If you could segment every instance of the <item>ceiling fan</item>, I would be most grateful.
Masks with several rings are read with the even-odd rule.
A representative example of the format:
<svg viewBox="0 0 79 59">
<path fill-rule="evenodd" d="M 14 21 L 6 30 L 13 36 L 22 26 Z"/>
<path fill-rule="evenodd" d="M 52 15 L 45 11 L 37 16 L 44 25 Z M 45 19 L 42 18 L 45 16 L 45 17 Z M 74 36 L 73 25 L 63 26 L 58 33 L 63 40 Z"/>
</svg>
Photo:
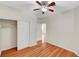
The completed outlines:
<svg viewBox="0 0 79 59">
<path fill-rule="evenodd" d="M 54 12 L 54 10 L 49 8 L 52 7 L 56 5 L 55 2 L 52 2 L 48 4 L 48 1 L 40 1 L 42 2 L 36 1 L 37 4 L 41 6 L 41 8 L 33 9 L 34 11 L 41 10 L 42 10 L 42 14 L 43 14 L 47 11 Z"/>
</svg>

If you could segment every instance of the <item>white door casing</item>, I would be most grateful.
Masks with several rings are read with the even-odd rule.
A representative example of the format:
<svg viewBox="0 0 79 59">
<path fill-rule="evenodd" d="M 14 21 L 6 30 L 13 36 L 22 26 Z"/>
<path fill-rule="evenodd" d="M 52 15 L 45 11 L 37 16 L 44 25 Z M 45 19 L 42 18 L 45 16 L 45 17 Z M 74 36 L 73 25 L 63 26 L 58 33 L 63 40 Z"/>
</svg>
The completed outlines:
<svg viewBox="0 0 79 59">
<path fill-rule="evenodd" d="M 46 24 L 42 24 L 42 43 L 45 43 L 46 41 Z"/>
</svg>

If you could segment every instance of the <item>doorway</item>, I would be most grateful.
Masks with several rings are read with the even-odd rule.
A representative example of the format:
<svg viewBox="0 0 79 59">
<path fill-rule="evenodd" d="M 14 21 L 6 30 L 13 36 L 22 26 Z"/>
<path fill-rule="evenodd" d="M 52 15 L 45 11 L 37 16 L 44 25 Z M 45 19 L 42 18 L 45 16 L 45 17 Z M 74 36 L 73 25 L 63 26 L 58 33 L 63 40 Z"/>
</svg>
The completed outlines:
<svg viewBox="0 0 79 59">
<path fill-rule="evenodd" d="M 13 48 L 17 47 L 17 21 L 12 20 L 0 19 L 0 44 L 1 42 L 0 47 L 1 49 L 0 50 L 3 51 Z M 17 50 L 17 49 L 16 48 L 16 50 Z"/>
<path fill-rule="evenodd" d="M 45 43 L 46 41 L 46 23 L 43 23 L 42 26 L 42 43 Z"/>
</svg>

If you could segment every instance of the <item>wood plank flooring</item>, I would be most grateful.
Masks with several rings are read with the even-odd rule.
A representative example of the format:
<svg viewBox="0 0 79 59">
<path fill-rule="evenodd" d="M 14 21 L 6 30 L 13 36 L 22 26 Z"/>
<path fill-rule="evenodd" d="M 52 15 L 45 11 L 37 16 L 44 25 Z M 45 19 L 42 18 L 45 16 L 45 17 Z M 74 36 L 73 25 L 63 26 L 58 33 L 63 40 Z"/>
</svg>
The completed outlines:
<svg viewBox="0 0 79 59">
<path fill-rule="evenodd" d="M 51 44 L 47 43 L 42 44 L 38 42 L 38 44 L 36 46 L 30 47 L 17 51 L 16 52 L 16 48 L 10 49 L 9 50 L 3 51 L 1 56 L 4 57 L 77 57 L 77 55 L 76 54 L 72 52 L 59 47 Z"/>
</svg>

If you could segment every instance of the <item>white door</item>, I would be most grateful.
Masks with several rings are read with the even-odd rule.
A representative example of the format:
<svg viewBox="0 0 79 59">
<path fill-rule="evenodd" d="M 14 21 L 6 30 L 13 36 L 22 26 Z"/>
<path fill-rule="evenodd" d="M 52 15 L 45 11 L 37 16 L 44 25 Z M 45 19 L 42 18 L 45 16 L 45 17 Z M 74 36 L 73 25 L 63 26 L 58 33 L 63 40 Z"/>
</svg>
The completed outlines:
<svg viewBox="0 0 79 59">
<path fill-rule="evenodd" d="M 1 55 L 1 23 L 0 25 L 0 57 Z"/>
<path fill-rule="evenodd" d="M 17 48 L 18 50 L 28 47 L 29 41 L 29 23 L 25 21 L 18 21 L 17 26 Z"/>
<path fill-rule="evenodd" d="M 1 46 L 2 50 L 6 50 L 10 48 L 11 47 L 10 42 L 11 44 L 11 29 L 9 28 L 2 28 L 1 31 L 1 41 L 2 45 L 1 43 L 2 47 Z"/>
<path fill-rule="evenodd" d="M 1 48 L 2 52 L 4 50 L 10 49 L 16 47 L 17 47 L 16 44 L 16 27 L 15 23 L 11 21 L 12 22 L 6 21 L 1 21 L 1 25 L 0 32 L 1 36 L 0 34 L 1 38 L 0 36 L 1 40 L 0 39 L 1 43 Z"/>
</svg>

